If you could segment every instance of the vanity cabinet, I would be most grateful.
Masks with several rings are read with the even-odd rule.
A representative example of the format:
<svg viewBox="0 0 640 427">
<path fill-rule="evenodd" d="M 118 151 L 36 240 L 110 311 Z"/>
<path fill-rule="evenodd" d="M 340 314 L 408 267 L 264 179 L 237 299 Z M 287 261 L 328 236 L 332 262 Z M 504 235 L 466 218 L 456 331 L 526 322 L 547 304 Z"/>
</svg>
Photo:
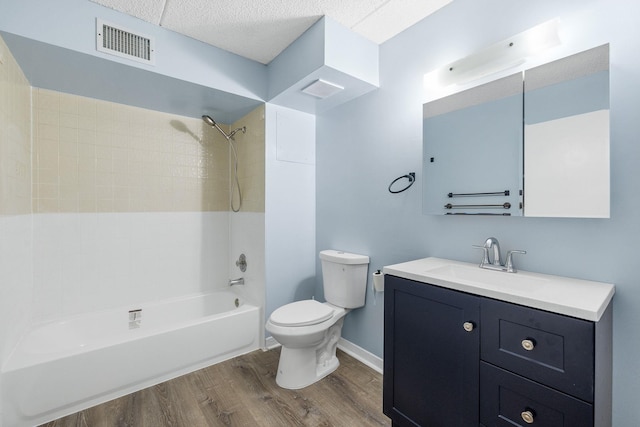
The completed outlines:
<svg viewBox="0 0 640 427">
<path fill-rule="evenodd" d="M 392 420 L 393 426 L 460 427 L 478 426 L 611 427 L 611 304 L 597 322 L 585 320 L 390 275 L 385 275 L 384 386 L 383 411 Z"/>
</svg>

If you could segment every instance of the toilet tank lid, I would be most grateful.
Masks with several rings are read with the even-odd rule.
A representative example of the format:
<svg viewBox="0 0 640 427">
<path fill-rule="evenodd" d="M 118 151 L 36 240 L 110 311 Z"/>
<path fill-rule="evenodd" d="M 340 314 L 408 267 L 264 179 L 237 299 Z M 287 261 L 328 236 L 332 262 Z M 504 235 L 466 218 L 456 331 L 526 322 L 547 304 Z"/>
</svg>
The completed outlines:
<svg viewBox="0 0 640 427">
<path fill-rule="evenodd" d="M 369 264 L 369 257 L 365 255 L 361 255 L 335 250 L 324 250 L 320 252 L 320 259 L 330 261 L 335 263 L 344 264 Z"/>
</svg>

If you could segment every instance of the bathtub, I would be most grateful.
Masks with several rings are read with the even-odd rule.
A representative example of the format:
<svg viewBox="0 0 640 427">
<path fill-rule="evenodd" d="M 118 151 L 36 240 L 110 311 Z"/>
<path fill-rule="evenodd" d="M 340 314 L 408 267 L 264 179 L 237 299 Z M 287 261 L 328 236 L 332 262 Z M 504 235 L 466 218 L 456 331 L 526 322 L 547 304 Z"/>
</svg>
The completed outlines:
<svg viewBox="0 0 640 427">
<path fill-rule="evenodd" d="M 36 326 L 24 336 L 2 368 L 2 427 L 32 426 L 46 422 L 253 350 L 259 348 L 260 314 L 259 307 L 244 303 L 241 298 L 231 292 L 221 291 L 205 294 L 200 294 L 148 304 L 87 314 Z"/>
</svg>

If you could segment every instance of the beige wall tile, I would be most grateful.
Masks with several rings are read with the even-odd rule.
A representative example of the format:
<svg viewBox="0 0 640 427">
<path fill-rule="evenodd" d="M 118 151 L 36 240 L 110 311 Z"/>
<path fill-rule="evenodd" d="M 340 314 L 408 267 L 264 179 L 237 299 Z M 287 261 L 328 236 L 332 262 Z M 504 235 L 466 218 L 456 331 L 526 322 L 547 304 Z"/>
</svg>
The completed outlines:
<svg viewBox="0 0 640 427">
<path fill-rule="evenodd" d="M 59 212 L 58 199 L 56 198 L 52 199 L 42 198 L 38 198 L 36 203 L 37 208 L 36 213 L 52 213 Z"/>
<path fill-rule="evenodd" d="M 59 211 L 62 212 L 79 212 L 79 202 L 77 197 L 73 198 L 61 198 L 59 201 Z"/>
<path fill-rule="evenodd" d="M 95 198 L 89 197 L 86 194 L 80 193 L 78 203 L 78 212 L 85 213 L 92 213 L 97 212 L 97 202 Z"/>
<path fill-rule="evenodd" d="M 4 53 L 4 62 L 0 64 L 0 215 L 15 215 L 28 214 L 32 212 L 31 199 L 32 189 L 37 185 L 32 183 L 31 156 L 31 89 L 26 78 L 2 38 L 0 36 L 0 48 Z M 56 118 L 49 115 L 44 119 L 55 124 Z"/>
<path fill-rule="evenodd" d="M 79 101 L 80 97 L 69 94 L 65 94 L 61 93 L 59 97 L 59 101 L 60 113 L 62 114 L 64 113 L 76 115 L 79 114 Z"/>
<path fill-rule="evenodd" d="M 37 130 L 34 143 L 36 150 L 33 200 L 38 212 L 128 212 L 151 211 L 225 211 L 230 209 L 229 200 L 229 145 L 222 136 L 199 119 L 174 115 L 41 89 L 35 89 L 34 125 Z M 237 134 L 236 143 L 239 148 L 239 177 L 247 198 L 242 210 L 264 212 L 264 107 L 249 114 L 232 126 L 247 126 L 247 134 Z"/>
<path fill-rule="evenodd" d="M 58 92 L 41 89 L 38 92 L 38 102 L 35 107 L 39 109 L 59 111 L 60 106 L 59 101 L 60 94 Z"/>
<path fill-rule="evenodd" d="M 257 108 L 232 125 L 234 129 L 245 125 L 248 131 L 244 134 L 240 133 L 236 134 L 236 147 L 238 152 L 239 162 L 238 169 L 240 184 L 243 194 L 243 204 L 242 211 L 253 212 L 264 212 L 265 200 L 265 170 L 264 166 L 265 158 L 265 134 L 264 105 Z"/>
<path fill-rule="evenodd" d="M 77 131 L 78 127 L 79 120 L 79 116 L 76 114 L 62 112 L 60 113 L 59 122 L 60 126 L 63 127 L 74 129 Z"/>
</svg>

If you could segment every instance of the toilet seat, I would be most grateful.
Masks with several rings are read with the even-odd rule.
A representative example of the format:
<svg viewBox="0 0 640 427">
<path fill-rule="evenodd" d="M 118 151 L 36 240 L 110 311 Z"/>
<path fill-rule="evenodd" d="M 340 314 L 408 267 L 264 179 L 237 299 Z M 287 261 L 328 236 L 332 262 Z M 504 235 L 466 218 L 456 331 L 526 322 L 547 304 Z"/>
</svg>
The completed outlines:
<svg viewBox="0 0 640 427">
<path fill-rule="evenodd" d="M 314 300 L 304 300 L 284 305 L 277 309 L 271 314 L 270 319 L 271 323 L 281 326 L 288 326 L 293 327 L 314 325 L 325 321 L 331 318 L 335 311 L 329 306 Z"/>
</svg>

